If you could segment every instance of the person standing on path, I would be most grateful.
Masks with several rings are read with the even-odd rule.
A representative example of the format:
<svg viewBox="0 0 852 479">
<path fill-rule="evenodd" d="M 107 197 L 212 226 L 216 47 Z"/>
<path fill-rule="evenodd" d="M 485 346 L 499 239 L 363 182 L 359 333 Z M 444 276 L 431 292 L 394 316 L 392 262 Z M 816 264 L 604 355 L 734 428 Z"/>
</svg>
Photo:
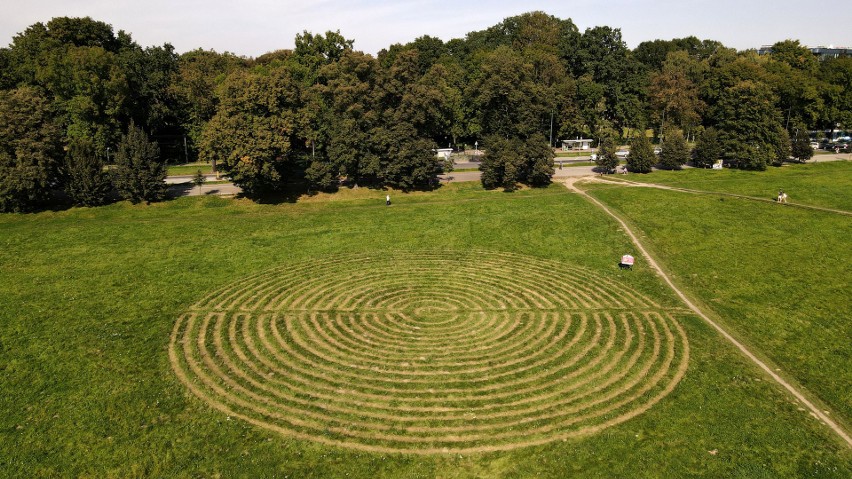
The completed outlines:
<svg viewBox="0 0 852 479">
<path fill-rule="evenodd" d="M 387 196 L 386 194 L 386 205 L 389 206 L 390 206 L 391 202 L 389 193 Z"/>
</svg>

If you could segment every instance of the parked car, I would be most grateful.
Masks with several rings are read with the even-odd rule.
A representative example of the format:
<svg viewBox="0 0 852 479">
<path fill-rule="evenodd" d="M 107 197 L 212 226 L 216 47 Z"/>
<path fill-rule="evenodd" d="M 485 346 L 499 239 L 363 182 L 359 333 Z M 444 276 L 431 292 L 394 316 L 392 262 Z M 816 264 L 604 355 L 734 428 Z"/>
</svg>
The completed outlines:
<svg viewBox="0 0 852 479">
<path fill-rule="evenodd" d="M 818 149 L 820 145 L 818 142 L 814 141 L 810 142 L 810 147 L 813 149 Z"/>
<path fill-rule="evenodd" d="M 660 147 L 656 147 L 653 149 L 653 153 L 656 155 L 657 155 L 661 154 L 661 150 L 662 151 Z"/>
<path fill-rule="evenodd" d="M 592 161 L 596 161 L 598 157 L 599 156 L 595 153 L 594 153 L 590 155 L 590 160 Z"/>
<path fill-rule="evenodd" d="M 625 158 L 628 156 L 629 152 L 628 150 L 619 150 L 614 154 L 619 158 Z"/>
</svg>

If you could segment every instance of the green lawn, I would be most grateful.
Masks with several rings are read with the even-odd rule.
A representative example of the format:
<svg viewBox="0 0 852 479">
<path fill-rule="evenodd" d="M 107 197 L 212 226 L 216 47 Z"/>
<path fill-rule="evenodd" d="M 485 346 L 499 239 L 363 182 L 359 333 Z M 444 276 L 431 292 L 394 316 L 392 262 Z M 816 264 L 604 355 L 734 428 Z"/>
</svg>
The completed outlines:
<svg viewBox="0 0 852 479">
<path fill-rule="evenodd" d="M 169 176 L 188 175 L 194 175 L 199 170 L 206 174 L 208 173 L 212 173 L 212 168 L 210 164 L 206 163 L 200 163 L 196 164 L 172 165 L 168 166 L 167 173 Z"/>
<path fill-rule="evenodd" d="M 392 193 L 393 207 L 384 206 L 384 192 L 361 189 L 305 198 L 294 204 L 267 205 L 215 197 L 193 197 L 147 206 L 122 203 L 100 208 L 0 216 L 0 371 L 0 476 L 7 477 L 563 477 L 852 477 L 852 452 L 701 321 L 687 312 L 675 315 L 688 336 L 690 351 L 687 373 L 671 393 L 642 415 L 594 434 L 505 452 L 421 455 L 361 452 L 302 440 L 261 429 L 219 412 L 189 393 L 170 367 L 168 351 L 172 330 L 179 315 L 210 291 L 271 268 L 348 255 L 437 250 L 452 258 L 470 250 L 516 253 L 587 269 L 599 277 L 621 282 L 666 307 L 677 306 L 677 299 L 641 261 L 632 272 L 616 268 L 617 257 L 634 249 L 616 224 L 590 204 L 559 186 L 511 193 L 483 191 L 477 183 L 459 183 L 428 193 Z M 837 319 L 850 308 L 841 288 L 848 283 L 842 250 L 831 253 L 839 240 L 848 238 L 848 219 L 767 205 L 666 192 L 611 187 L 594 193 L 632 216 L 678 279 L 722 315 L 749 314 L 727 322 L 809 387 L 843 414 L 848 414 L 849 355 L 848 328 Z M 821 246 L 808 249 L 786 238 L 795 227 L 813 229 Z M 768 263 L 752 256 L 763 248 L 781 255 L 779 263 Z M 796 308 L 782 309 L 765 297 L 785 297 Z M 683 281 L 714 267 L 717 278 Z M 768 290 L 760 271 L 783 284 Z M 780 217 L 763 222 L 745 221 L 755 215 Z M 675 209 L 694 219 L 676 220 Z M 708 214 L 721 216 L 709 224 L 702 219 Z M 788 370 L 799 365 L 808 375 Z M 833 373 L 835 384 L 823 383 Z"/>
<path fill-rule="evenodd" d="M 628 180 L 662 184 L 705 191 L 732 193 L 774 200 L 780 188 L 789 195 L 789 201 L 816 206 L 852 211 L 852 195 L 847 193 L 852 190 L 852 162 L 842 161 L 827 162 L 803 164 L 786 164 L 780 168 L 771 167 L 762 172 L 731 169 L 716 170 L 704 169 L 686 169 L 679 171 L 658 171 L 645 175 L 629 175 Z"/>
<path fill-rule="evenodd" d="M 615 208 L 641 231 L 680 285 L 712 311 L 740 337 L 769 357 L 787 376 L 795 379 L 832 408 L 841 423 L 852 424 L 852 351 L 849 340 L 852 336 L 852 304 L 848 292 L 850 273 L 846 259 L 852 234 L 852 219 L 845 215 L 799 208 L 786 208 L 770 203 L 712 195 L 701 195 L 652 189 L 609 187 L 593 187 L 593 194 Z M 761 183 L 775 189 L 777 184 L 789 185 L 784 191 L 800 191 L 801 202 L 842 208 L 847 202 L 842 192 L 848 191 L 851 165 L 846 162 L 771 171 L 764 179 L 756 173 L 722 171 L 717 179 L 705 178 L 706 170 L 645 175 L 644 180 L 712 190 L 756 194 Z"/>
</svg>

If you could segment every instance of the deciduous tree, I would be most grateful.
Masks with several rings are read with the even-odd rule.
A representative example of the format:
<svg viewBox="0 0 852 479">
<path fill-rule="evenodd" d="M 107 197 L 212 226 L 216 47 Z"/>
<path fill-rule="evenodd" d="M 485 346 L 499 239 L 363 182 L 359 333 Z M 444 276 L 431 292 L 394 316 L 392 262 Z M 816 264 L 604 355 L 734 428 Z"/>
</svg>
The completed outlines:
<svg viewBox="0 0 852 479">
<path fill-rule="evenodd" d="M 780 116 L 775 107 L 776 99 L 769 87 L 762 83 L 751 81 L 743 81 L 724 91 L 715 109 L 715 117 L 718 121 L 717 126 L 724 157 L 737 167 L 747 169 L 763 170 L 778 157 L 778 136 L 784 134 L 780 124 Z"/>
<path fill-rule="evenodd" d="M 488 189 L 501 187 L 508 191 L 512 191 L 517 188 L 518 183 L 523 183 L 537 187 L 548 185 L 554 172 L 553 167 L 553 152 L 544 137 L 533 137 L 526 140 L 521 140 L 517 138 L 506 139 L 496 135 L 486 138 L 486 152 L 479 167 L 482 172 L 481 181 L 484 187 Z"/>
<path fill-rule="evenodd" d="M 267 72 L 255 72 L 235 71 L 221 86 L 218 93 L 220 103 L 217 113 L 205 127 L 202 139 L 201 159 L 216 160 L 218 168 L 236 184 L 242 188 L 246 196 L 256 198 L 281 190 L 287 182 L 300 175 L 298 162 L 292 150 L 295 136 L 295 112 L 299 105 L 299 88 L 288 67 L 284 65 Z"/>
<path fill-rule="evenodd" d="M 49 198 L 51 189 L 59 184 L 61 149 L 61 132 L 54 120 L 54 112 L 49 100 L 41 89 L 27 86 L 8 91 L 0 91 L 0 211 L 27 211 L 38 207 Z"/>
</svg>

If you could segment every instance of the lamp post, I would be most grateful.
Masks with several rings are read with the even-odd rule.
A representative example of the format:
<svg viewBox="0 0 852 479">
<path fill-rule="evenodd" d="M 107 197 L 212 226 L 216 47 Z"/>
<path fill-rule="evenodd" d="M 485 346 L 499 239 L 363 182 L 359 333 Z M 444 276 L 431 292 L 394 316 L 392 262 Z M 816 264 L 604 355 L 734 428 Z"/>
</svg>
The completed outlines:
<svg viewBox="0 0 852 479">
<path fill-rule="evenodd" d="M 478 156 L 478 141 L 479 140 L 475 141 L 475 156 Z"/>
</svg>

